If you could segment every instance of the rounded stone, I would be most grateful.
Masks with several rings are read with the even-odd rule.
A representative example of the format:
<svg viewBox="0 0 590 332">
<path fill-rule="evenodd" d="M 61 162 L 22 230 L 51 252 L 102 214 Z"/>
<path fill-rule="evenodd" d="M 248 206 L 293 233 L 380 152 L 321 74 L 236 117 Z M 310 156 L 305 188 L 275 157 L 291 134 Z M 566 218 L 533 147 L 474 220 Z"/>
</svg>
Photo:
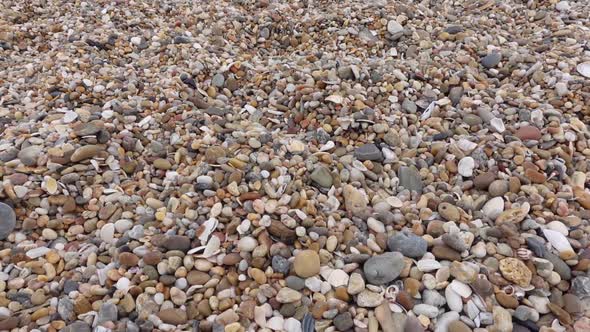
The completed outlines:
<svg viewBox="0 0 590 332">
<path fill-rule="evenodd" d="M 11 234 L 14 229 L 16 225 L 16 216 L 14 210 L 8 205 L 4 203 L 0 202 L 0 240 L 4 240 Z"/>
<path fill-rule="evenodd" d="M 315 251 L 311 250 L 304 250 L 297 253 L 293 262 L 293 268 L 295 272 L 299 277 L 306 278 L 316 275 L 320 272 L 320 260 L 319 256 Z"/>
<path fill-rule="evenodd" d="M 388 283 L 396 279 L 400 274 L 405 264 L 403 254 L 396 252 L 390 252 L 372 257 L 364 263 L 363 271 L 368 282 L 375 285 L 380 285 Z"/>
</svg>

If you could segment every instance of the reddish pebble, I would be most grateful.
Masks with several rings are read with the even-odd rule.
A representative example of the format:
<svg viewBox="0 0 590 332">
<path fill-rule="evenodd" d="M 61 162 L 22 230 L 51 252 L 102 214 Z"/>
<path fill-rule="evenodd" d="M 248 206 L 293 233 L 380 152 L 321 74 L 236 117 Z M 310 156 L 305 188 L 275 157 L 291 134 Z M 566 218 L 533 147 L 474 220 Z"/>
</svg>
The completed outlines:
<svg viewBox="0 0 590 332">
<path fill-rule="evenodd" d="M 522 140 L 538 140 L 540 139 L 542 135 L 540 130 L 536 127 L 532 126 L 524 126 L 522 127 L 521 127 L 516 131 L 515 136 Z"/>
</svg>

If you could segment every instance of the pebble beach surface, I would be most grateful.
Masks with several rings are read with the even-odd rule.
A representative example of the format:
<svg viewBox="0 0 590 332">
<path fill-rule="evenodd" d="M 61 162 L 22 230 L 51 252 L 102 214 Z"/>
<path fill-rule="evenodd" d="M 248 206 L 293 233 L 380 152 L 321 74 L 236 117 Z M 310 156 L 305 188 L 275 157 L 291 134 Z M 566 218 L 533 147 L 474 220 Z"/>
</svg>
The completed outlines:
<svg viewBox="0 0 590 332">
<path fill-rule="evenodd" d="M 590 331 L 590 7 L 587 1 L 526 0 L 322 1 L 235 0 L 229 1 L 112 1 L 0 0 L 0 331 L 125 331 L 450 332 L 537 332 Z"/>
</svg>

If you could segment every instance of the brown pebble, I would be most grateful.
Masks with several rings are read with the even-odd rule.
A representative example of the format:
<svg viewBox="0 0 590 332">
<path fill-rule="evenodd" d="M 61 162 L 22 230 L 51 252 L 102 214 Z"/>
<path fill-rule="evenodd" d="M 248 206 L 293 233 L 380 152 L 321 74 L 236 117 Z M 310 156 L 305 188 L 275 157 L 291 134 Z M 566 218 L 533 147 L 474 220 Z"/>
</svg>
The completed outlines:
<svg viewBox="0 0 590 332">
<path fill-rule="evenodd" d="M 461 259 L 461 254 L 456 251 L 446 246 L 438 245 L 439 246 L 434 246 L 432 249 L 432 253 L 436 258 L 445 260 L 454 261 L 460 261 Z"/>
<path fill-rule="evenodd" d="M 542 136 L 541 132 L 538 128 L 533 126 L 527 125 L 528 126 L 523 126 L 518 129 L 515 133 L 515 136 L 522 140 L 539 140 Z"/>
</svg>

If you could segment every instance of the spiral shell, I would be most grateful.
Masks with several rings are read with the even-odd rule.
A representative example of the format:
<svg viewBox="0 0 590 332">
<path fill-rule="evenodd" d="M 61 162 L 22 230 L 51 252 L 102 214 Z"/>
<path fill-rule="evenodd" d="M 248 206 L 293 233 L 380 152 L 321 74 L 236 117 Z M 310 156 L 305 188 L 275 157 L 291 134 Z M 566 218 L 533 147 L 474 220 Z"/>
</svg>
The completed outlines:
<svg viewBox="0 0 590 332">
<path fill-rule="evenodd" d="M 517 255 L 520 259 L 524 260 L 528 260 L 532 258 L 533 254 L 531 250 L 524 248 L 519 248 L 517 251 Z"/>
</svg>

